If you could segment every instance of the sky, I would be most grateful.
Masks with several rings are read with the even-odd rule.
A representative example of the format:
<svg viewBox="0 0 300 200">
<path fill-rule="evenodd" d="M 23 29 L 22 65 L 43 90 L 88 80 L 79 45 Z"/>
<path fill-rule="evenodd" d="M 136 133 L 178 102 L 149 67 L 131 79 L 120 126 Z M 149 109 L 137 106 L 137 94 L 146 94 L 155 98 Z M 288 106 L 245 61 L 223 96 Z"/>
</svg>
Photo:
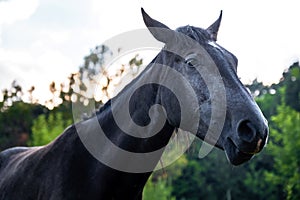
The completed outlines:
<svg viewBox="0 0 300 200">
<path fill-rule="evenodd" d="M 45 95 L 42 91 L 48 90 L 51 81 L 63 82 L 72 72 L 76 72 L 83 61 L 83 57 L 89 54 L 91 49 L 114 36 L 123 32 L 145 27 L 140 12 L 141 6 L 154 18 L 174 29 L 187 24 L 205 28 L 216 20 L 221 9 L 223 11 L 223 17 L 218 37 L 218 43 L 236 55 L 239 59 L 238 74 L 243 82 L 247 83 L 256 78 L 266 84 L 270 84 L 279 81 L 283 71 L 300 58 L 300 14 L 297 0 L 273 1 L 267 0 L 261 1 L 257 0 L 247 1 L 229 0 L 225 1 L 217 0 L 187 0 L 183 1 L 159 0 L 132 0 L 126 1 L 116 0 L 0 0 L 0 90 L 7 88 L 13 80 L 17 80 L 25 89 L 29 89 L 33 84 L 41 95 Z"/>
</svg>

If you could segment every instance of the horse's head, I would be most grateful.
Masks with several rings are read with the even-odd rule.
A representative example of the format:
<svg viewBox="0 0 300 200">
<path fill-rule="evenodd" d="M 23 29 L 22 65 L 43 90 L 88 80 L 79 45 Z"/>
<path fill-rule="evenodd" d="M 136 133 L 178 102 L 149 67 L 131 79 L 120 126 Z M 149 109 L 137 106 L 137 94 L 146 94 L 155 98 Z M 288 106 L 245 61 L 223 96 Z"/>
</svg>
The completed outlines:
<svg viewBox="0 0 300 200">
<path fill-rule="evenodd" d="M 181 128 L 195 133 L 196 136 L 224 150 L 229 159 L 232 164 L 237 165 L 249 160 L 255 154 L 261 151 L 267 141 L 268 133 L 268 127 L 267 122 L 259 108 L 250 94 L 240 81 L 237 75 L 237 58 L 231 53 L 216 43 L 218 31 L 222 16 L 222 12 L 218 19 L 209 28 L 205 29 L 188 26 L 181 27 L 173 31 L 165 25 L 153 19 L 142 10 L 144 21 L 154 38 L 166 44 L 161 53 L 157 56 L 156 61 L 169 66 L 181 74 L 188 82 L 191 87 L 186 86 L 186 84 L 178 79 L 174 81 L 174 87 L 180 87 L 183 95 L 187 100 L 192 99 L 192 95 L 197 97 L 197 105 L 190 103 L 190 110 L 187 114 L 188 122 L 183 122 L 176 112 L 181 113 L 185 112 L 182 108 L 178 110 L 174 108 L 179 105 L 181 100 L 169 100 L 169 104 L 164 106 L 167 112 L 172 112 L 175 114 L 168 116 L 168 120 L 175 126 L 179 127 L 182 122 Z M 169 76 L 166 73 L 164 77 Z"/>
</svg>

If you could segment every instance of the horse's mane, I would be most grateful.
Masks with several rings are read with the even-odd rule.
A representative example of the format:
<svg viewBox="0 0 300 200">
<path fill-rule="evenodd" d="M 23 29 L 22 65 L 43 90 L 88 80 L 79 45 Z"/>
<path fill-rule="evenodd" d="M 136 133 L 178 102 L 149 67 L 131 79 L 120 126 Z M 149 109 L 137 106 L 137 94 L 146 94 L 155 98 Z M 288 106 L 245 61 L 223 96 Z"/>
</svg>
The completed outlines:
<svg viewBox="0 0 300 200">
<path fill-rule="evenodd" d="M 106 103 L 100 106 L 96 112 L 96 114 L 100 114 L 101 113 L 109 107 L 111 106 L 111 99 L 109 99 Z"/>
</svg>

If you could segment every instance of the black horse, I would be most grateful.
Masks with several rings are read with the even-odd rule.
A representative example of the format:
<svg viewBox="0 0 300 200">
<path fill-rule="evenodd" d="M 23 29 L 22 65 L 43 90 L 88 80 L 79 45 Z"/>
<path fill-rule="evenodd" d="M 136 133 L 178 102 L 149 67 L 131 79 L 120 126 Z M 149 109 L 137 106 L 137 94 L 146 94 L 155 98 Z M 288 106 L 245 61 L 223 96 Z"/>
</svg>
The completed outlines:
<svg viewBox="0 0 300 200">
<path fill-rule="evenodd" d="M 142 8 L 143 19 L 146 25 L 154 37 L 166 45 L 163 49 L 137 78 L 128 85 L 115 97 L 109 101 L 97 111 L 95 116 L 70 126 L 55 140 L 46 146 L 29 148 L 23 147 L 12 148 L 4 151 L 0 154 L 0 200 L 57 200 L 136 199 L 142 199 L 143 188 L 151 172 L 159 161 L 162 151 L 169 141 L 174 131 L 178 128 L 191 132 L 199 138 L 208 142 L 225 151 L 230 162 L 234 165 L 238 165 L 250 159 L 264 147 L 268 136 L 268 128 L 267 123 L 256 103 L 236 75 L 237 63 L 236 57 L 216 43 L 218 31 L 222 15 L 207 29 L 186 26 L 173 30 L 148 16 Z M 120 123 L 115 120 L 116 115 L 123 115 L 120 111 L 125 106 L 129 106 L 130 119 L 122 119 Z M 213 105 L 225 109 L 223 113 L 214 111 Z M 119 123 L 128 127 L 133 127 L 125 131 L 119 127 Z M 104 133 L 105 141 L 95 137 Z M 171 76 L 172 73 L 181 75 L 182 79 Z M 129 152 L 129 157 L 119 155 L 125 152 Z M 180 98 L 175 92 L 180 92 Z M 131 157 L 132 154 L 141 156 Z M 183 107 L 184 101 L 188 103 Z M 153 156 L 148 153 L 155 152 Z M 128 100 L 128 105 L 123 102 Z"/>
</svg>

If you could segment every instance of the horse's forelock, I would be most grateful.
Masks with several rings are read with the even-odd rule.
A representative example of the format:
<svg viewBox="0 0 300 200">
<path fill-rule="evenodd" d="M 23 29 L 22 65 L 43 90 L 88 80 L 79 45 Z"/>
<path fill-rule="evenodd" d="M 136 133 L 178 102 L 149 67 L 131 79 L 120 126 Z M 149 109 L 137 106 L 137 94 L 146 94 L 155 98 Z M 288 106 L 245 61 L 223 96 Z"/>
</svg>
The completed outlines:
<svg viewBox="0 0 300 200">
<path fill-rule="evenodd" d="M 198 41 L 200 43 L 204 43 L 210 40 L 210 36 L 208 32 L 204 29 L 191 26 L 187 25 L 187 26 L 180 27 L 176 29 L 176 31 L 183 34 L 188 36 L 194 40 Z"/>
</svg>

